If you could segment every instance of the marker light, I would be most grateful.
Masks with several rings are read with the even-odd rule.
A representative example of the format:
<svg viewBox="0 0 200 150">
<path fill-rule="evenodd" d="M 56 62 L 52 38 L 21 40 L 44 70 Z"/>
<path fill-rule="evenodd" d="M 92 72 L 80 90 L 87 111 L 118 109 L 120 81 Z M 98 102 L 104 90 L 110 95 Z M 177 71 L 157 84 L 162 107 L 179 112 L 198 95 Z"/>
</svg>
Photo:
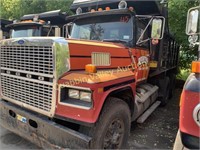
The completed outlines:
<svg viewBox="0 0 200 150">
<path fill-rule="evenodd" d="M 200 73 L 200 61 L 193 61 L 192 64 L 192 72 L 195 73 Z"/>
<path fill-rule="evenodd" d="M 46 22 L 43 20 L 39 20 L 40 23 L 43 24 Z"/>
<path fill-rule="evenodd" d="M 96 73 L 97 71 L 96 66 L 91 64 L 87 64 L 85 67 L 85 71 L 88 73 Z"/>
<path fill-rule="evenodd" d="M 79 7 L 78 9 L 77 7 L 76 14 L 78 15 L 82 13 L 82 9 Z"/>
<path fill-rule="evenodd" d="M 118 8 L 121 9 L 126 9 L 127 7 L 127 2 L 123 0 L 119 2 L 121 3 L 118 4 Z"/>
<path fill-rule="evenodd" d="M 91 12 L 95 12 L 95 9 L 91 9 Z"/>
<path fill-rule="evenodd" d="M 110 7 L 106 7 L 105 10 L 108 11 L 110 10 Z"/>
<path fill-rule="evenodd" d="M 98 8 L 98 11 L 102 11 L 103 9 L 102 8 Z"/>
<path fill-rule="evenodd" d="M 38 21 L 39 16 L 37 14 L 35 17 L 34 15 L 33 21 L 36 22 Z"/>
</svg>

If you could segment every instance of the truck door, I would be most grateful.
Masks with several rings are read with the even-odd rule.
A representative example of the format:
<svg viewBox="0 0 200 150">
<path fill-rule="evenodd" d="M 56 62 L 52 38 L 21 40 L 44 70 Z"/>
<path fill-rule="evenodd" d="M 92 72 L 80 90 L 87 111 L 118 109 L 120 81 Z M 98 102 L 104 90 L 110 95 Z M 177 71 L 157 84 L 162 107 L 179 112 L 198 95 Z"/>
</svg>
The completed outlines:
<svg viewBox="0 0 200 150">
<path fill-rule="evenodd" d="M 138 74 L 136 76 L 137 82 L 142 81 L 147 79 L 149 70 L 149 41 L 146 41 L 142 43 L 136 45 L 136 48 L 133 52 L 133 54 L 136 59 L 137 66 L 138 70 Z M 136 32 L 136 42 L 142 34 L 145 29 L 146 25 L 142 22 L 138 20 L 137 19 Z M 144 34 L 141 40 L 149 39 L 148 38 L 148 29 Z"/>
</svg>

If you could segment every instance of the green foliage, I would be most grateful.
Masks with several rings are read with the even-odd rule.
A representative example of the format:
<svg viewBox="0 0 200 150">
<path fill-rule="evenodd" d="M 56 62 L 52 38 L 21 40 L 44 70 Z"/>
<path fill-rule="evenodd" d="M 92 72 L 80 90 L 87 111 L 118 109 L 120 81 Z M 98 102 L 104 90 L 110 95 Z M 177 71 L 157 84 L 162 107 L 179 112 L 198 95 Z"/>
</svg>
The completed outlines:
<svg viewBox="0 0 200 150">
<path fill-rule="evenodd" d="M 13 16 L 16 16 L 14 17 L 19 18 L 20 16 L 19 9 L 20 5 L 20 1 L 22 0 L 1 0 L 0 3 L 0 11 L 1 9 L 0 14 L 0 18 L 9 19 L 13 19 Z"/>
<path fill-rule="evenodd" d="M 180 69 L 186 69 L 190 68 L 191 62 L 197 58 L 197 47 L 191 47 L 189 46 L 188 37 L 185 32 L 186 24 L 187 12 L 189 8 L 200 5 L 199 4 L 199 0 L 169 0 L 169 17 L 170 31 L 175 34 L 174 35 L 176 39 L 180 45 L 180 54 L 179 65 Z"/>
<path fill-rule="evenodd" d="M 61 9 L 64 12 L 66 12 L 71 15 L 70 6 L 73 0 L 0 0 L 0 18 L 9 19 L 21 19 L 19 18 L 26 14 L 31 14 L 44 12 L 48 11 Z"/>
<path fill-rule="evenodd" d="M 178 79 L 186 81 L 191 72 L 191 70 L 189 69 L 183 70 L 185 69 L 181 70 L 180 73 L 175 77 Z"/>
</svg>

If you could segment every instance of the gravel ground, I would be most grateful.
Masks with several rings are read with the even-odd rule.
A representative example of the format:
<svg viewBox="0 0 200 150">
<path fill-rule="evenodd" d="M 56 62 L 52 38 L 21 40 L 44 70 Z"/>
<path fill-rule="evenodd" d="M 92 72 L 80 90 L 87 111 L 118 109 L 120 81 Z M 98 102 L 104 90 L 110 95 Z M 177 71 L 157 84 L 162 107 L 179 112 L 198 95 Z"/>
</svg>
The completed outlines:
<svg viewBox="0 0 200 150">
<path fill-rule="evenodd" d="M 178 129 L 179 107 L 179 102 L 181 91 L 181 89 L 176 89 L 175 94 L 173 98 L 169 100 L 169 103 L 164 107 L 160 107 L 156 109 L 146 121 L 142 124 L 132 124 L 131 134 L 128 142 L 129 144 L 130 149 L 172 149 Z"/>
<path fill-rule="evenodd" d="M 169 102 L 167 106 L 163 107 L 159 107 L 145 122 L 146 123 L 140 124 L 132 123 L 131 133 L 129 139 L 128 143 L 129 145 L 129 149 L 172 149 L 175 139 L 178 128 L 179 103 L 180 95 L 181 91 L 180 89 L 176 89 L 174 98 L 172 98 Z M 0 128 L 0 149 L 39 149 L 38 147 L 24 139 L 16 135 L 1 127 Z"/>
</svg>

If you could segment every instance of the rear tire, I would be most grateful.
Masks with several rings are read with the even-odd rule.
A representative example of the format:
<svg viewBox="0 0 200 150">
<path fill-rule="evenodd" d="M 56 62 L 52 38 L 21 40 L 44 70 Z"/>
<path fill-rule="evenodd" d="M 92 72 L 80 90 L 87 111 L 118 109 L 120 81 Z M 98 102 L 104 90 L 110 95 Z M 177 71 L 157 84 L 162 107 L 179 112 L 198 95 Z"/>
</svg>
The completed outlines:
<svg viewBox="0 0 200 150">
<path fill-rule="evenodd" d="M 90 130 L 86 130 L 85 129 L 92 138 L 91 147 L 89 148 L 96 149 L 119 149 L 126 148 L 127 142 L 129 136 L 131 124 L 131 117 L 130 110 L 126 102 L 123 101 L 117 98 L 112 98 L 107 99 L 109 100 L 105 103 L 105 104 L 98 120 L 94 127 L 89 129 Z"/>
</svg>

